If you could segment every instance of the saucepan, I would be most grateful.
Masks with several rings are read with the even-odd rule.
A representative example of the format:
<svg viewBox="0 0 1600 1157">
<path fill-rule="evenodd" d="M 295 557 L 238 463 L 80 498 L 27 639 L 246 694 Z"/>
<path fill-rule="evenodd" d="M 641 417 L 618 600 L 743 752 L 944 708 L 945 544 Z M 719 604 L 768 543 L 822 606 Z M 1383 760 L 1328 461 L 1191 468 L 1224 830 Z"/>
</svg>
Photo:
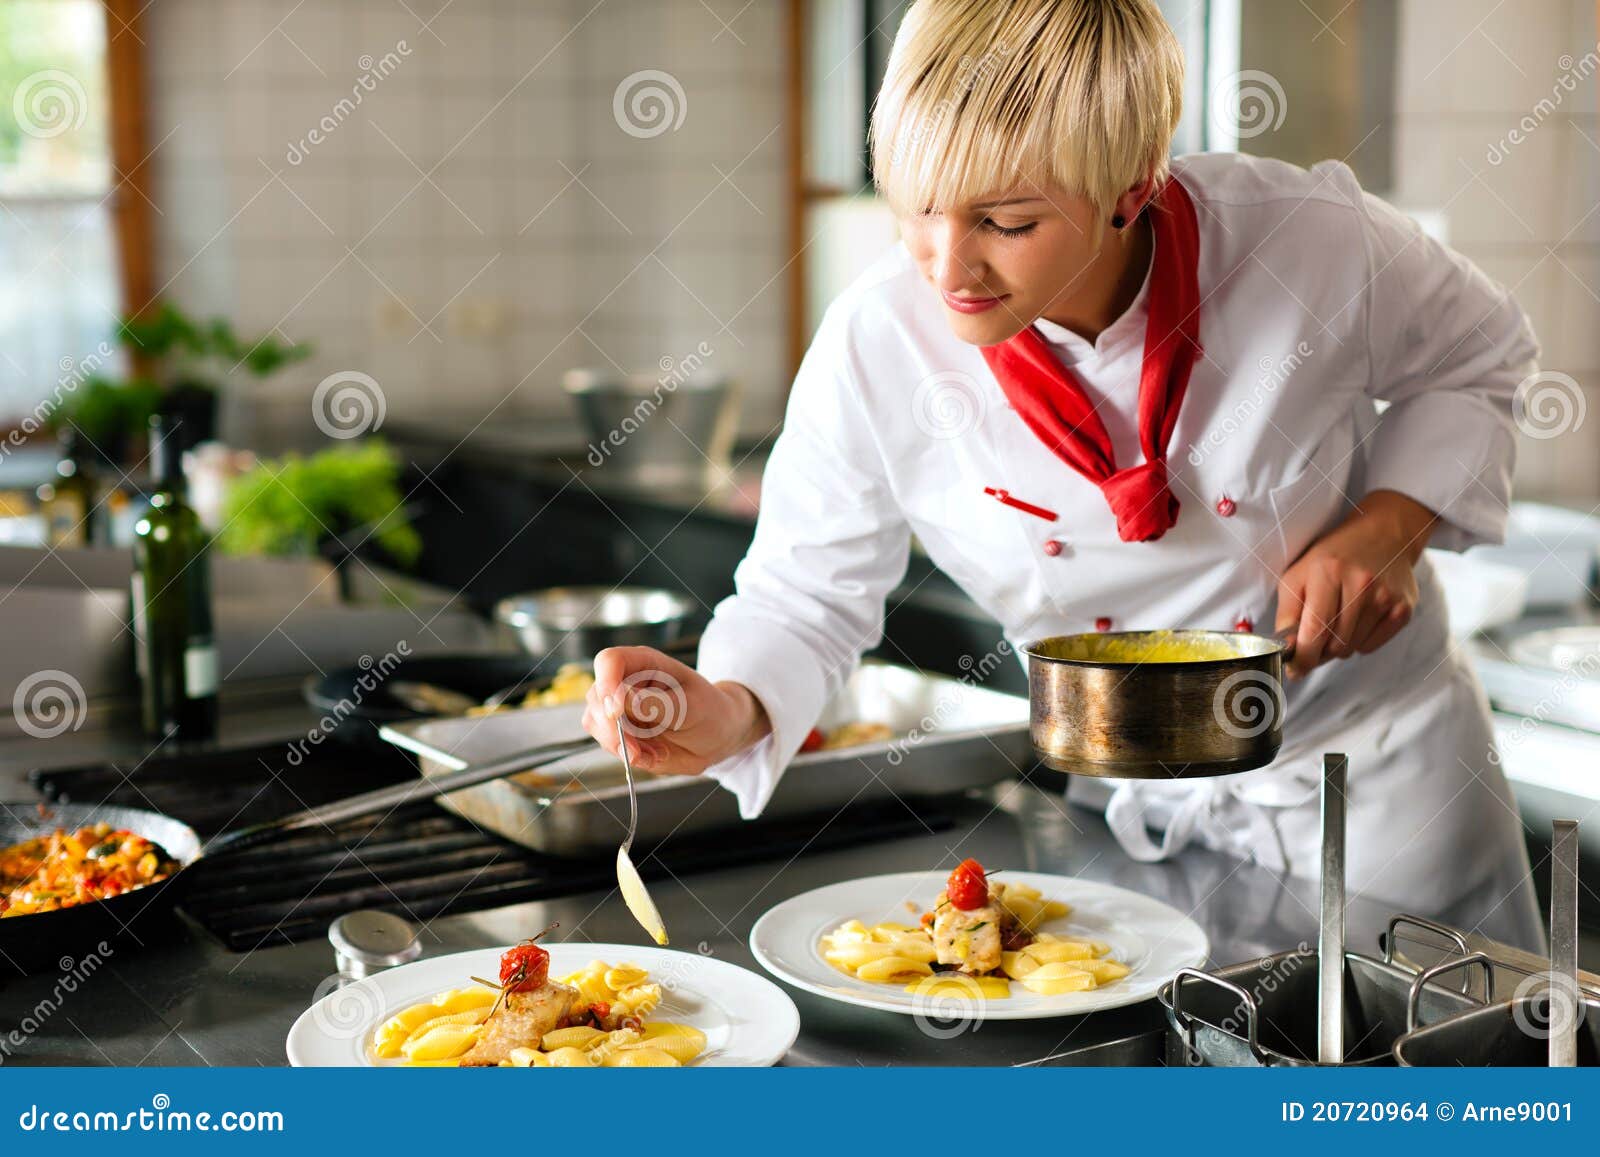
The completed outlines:
<svg viewBox="0 0 1600 1157">
<path fill-rule="evenodd" d="M 1099 777 L 1146 779 L 1200 778 L 1266 767 L 1280 750 L 1286 706 L 1282 684 L 1284 663 L 1293 653 L 1293 632 L 1275 637 L 1239 632 L 1174 630 L 1088 633 L 1047 637 L 1027 646 L 1031 736 L 1035 753 L 1046 766 L 1059 771 Z"/>
</svg>

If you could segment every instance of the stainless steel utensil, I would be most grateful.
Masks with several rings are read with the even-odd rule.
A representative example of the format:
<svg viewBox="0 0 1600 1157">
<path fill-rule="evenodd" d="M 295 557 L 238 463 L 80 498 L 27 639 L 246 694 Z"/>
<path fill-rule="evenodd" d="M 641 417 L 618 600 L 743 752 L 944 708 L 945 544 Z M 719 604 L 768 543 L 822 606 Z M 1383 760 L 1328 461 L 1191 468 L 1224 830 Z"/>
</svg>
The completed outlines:
<svg viewBox="0 0 1600 1157">
<path fill-rule="evenodd" d="M 1551 999 L 1551 989 L 1536 994 L 1492 1003 L 1475 1003 L 1473 1007 L 1431 1022 L 1415 999 L 1407 1008 L 1408 1031 L 1394 1042 L 1392 1052 L 1397 1063 L 1403 1067 L 1438 1066 L 1463 1067 L 1537 1067 L 1549 1063 L 1549 1046 L 1537 1030 L 1561 1014 Z M 1575 1064 L 1584 1067 L 1600 1067 L 1600 1000 L 1586 995 L 1574 1016 Z M 1416 983 L 1419 987 L 1454 969 L 1480 967 L 1484 971 L 1486 992 L 1492 988 L 1493 961 L 1481 952 L 1441 963 L 1419 975 Z"/>
<path fill-rule="evenodd" d="M 524 650 L 540 659 L 542 667 L 550 663 L 587 661 L 606 647 L 634 645 L 661 647 L 676 640 L 698 607 L 690 597 L 667 590 L 627 587 L 578 586 L 556 588 L 508 597 L 495 605 L 495 619 L 513 630 Z"/>
<path fill-rule="evenodd" d="M 1282 687 L 1283 663 L 1293 644 L 1283 638 L 1227 632 L 1183 631 L 1098 633 L 1045 638 L 1024 649 L 1028 657 L 1031 741 L 1040 760 L 1054 770 L 1101 777 L 1166 779 L 1206 777 L 1250 770 L 1270 764 L 1280 748 L 1286 706 Z M 1096 658 L 1111 648 L 1138 649 L 1158 642 L 1205 656 L 1186 661 L 1138 662 Z"/>
<path fill-rule="evenodd" d="M 1344 754 L 1329 754 L 1324 756 L 1324 772 L 1321 791 L 1321 816 L 1322 828 L 1320 920 L 1318 949 L 1319 989 L 1318 1010 L 1318 1055 L 1320 1064 L 1335 1065 L 1343 1062 L 1345 1053 L 1343 1034 L 1344 1016 L 1346 796 L 1348 761 Z"/>
<path fill-rule="evenodd" d="M 1308 1066 L 1319 1064 L 1320 1004 L 1317 990 L 1323 975 L 1316 952 L 1293 950 L 1207 972 L 1183 969 L 1157 993 L 1173 1032 L 1183 1049 L 1172 1061 L 1225 1067 Z M 1344 957 L 1343 1035 L 1350 1044 L 1340 1063 L 1349 1067 L 1394 1064 L 1393 1046 L 1406 1030 L 1408 1001 L 1416 973 L 1386 952 L 1382 960 L 1351 952 Z M 1424 1011 L 1437 1019 L 1480 1007 L 1473 997 L 1430 983 L 1417 997 Z M 1401 923 L 1417 924 L 1459 942 L 1460 933 L 1419 917 L 1400 914 L 1390 919 L 1390 929 Z"/>
<path fill-rule="evenodd" d="M 828 729 L 853 720 L 885 722 L 895 735 L 881 742 L 799 755 L 793 760 L 763 812 L 762 821 L 837 810 L 841 806 L 897 796 L 908 799 L 958 793 L 1008 779 L 1033 768 L 1026 700 L 966 682 L 871 660 L 863 664 L 824 712 L 817 725 Z M 597 747 L 582 760 L 583 790 L 561 792 L 561 782 L 551 777 L 517 777 L 450 795 L 442 805 L 491 831 L 550 855 L 611 854 L 624 829 L 627 790 L 619 762 Z M 548 740 L 581 734 L 582 704 L 576 704 L 463 719 L 418 720 L 385 726 L 382 737 L 418 755 L 424 775 L 433 775 Z M 745 827 L 734 796 L 704 776 L 667 776 L 642 779 L 636 784 L 640 807 L 638 838 L 647 842 L 722 828 Z"/>
<path fill-rule="evenodd" d="M 628 752 L 623 718 L 619 714 L 617 721 L 619 752 L 627 785 L 630 813 L 627 832 L 617 851 L 617 871 L 620 891 L 628 908 L 642 926 L 660 946 L 667 946 L 668 939 L 663 920 L 631 858 L 630 852 L 638 827 L 638 807 L 637 792 Z"/>
<path fill-rule="evenodd" d="M 1551 956 L 1548 980 L 1549 1018 L 1548 1062 L 1550 1067 L 1576 1067 L 1578 1046 L 1577 1025 L 1582 1006 L 1578 980 L 1578 822 L 1570 820 L 1554 820 L 1552 835 L 1552 869 L 1550 915 L 1550 936 Z"/>
<path fill-rule="evenodd" d="M 703 370 L 691 355 L 662 374 L 622 374 L 610 369 L 573 369 L 564 376 L 563 384 L 590 435 L 590 462 L 609 479 L 640 486 L 683 485 L 698 486 L 717 481 L 717 475 L 728 467 L 737 430 L 738 392 L 726 377 Z"/>
</svg>

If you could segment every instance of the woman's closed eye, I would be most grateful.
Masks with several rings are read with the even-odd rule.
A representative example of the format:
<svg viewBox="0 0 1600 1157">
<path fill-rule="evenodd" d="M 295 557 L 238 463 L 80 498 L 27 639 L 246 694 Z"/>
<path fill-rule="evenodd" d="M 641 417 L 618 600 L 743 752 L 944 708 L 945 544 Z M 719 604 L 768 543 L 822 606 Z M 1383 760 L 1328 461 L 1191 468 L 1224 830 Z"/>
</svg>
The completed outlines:
<svg viewBox="0 0 1600 1157">
<path fill-rule="evenodd" d="M 1032 231 L 1037 225 L 1037 221 L 1011 226 L 1006 226 L 990 218 L 985 218 L 982 223 L 983 227 L 1002 237 L 1020 237 Z"/>
</svg>

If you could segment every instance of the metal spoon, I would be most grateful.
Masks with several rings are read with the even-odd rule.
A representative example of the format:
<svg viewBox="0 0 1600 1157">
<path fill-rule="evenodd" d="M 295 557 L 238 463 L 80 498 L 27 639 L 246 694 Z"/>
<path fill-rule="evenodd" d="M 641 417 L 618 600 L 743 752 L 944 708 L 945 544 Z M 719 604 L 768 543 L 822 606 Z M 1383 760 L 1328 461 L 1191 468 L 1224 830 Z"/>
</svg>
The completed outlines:
<svg viewBox="0 0 1600 1157">
<path fill-rule="evenodd" d="M 662 919 L 630 857 L 630 850 L 637 831 L 638 809 L 635 781 L 628 754 L 622 718 L 619 714 L 617 721 L 619 749 L 629 793 L 630 817 L 627 835 L 617 852 L 617 873 L 620 891 L 627 907 L 647 933 L 661 946 L 668 945 L 668 936 Z"/>
</svg>

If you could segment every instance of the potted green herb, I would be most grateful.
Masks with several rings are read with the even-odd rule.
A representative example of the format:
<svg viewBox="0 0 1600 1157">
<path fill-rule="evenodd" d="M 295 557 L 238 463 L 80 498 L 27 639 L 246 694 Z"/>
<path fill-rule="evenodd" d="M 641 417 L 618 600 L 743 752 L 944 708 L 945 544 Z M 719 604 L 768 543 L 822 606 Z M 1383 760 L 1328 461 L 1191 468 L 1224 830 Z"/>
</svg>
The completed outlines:
<svg viewBox="0 0 1600 1157">
<path fill-rule="evenodd" d="M 394 450 L 379 438 L 336 446 L 305 457 L 293 454 L 274 460 L 265 460 L 233 483 L 224 505 L 224 521 L 216 542 L 225 553 L 315 556 L 333 546 L 338 559 L 357 548 L 376 549 L 395 563 L 410 567 L 421 554 L 421 538 L 408 521 L 399 484 L 401 464 Z"/>
</svg>

